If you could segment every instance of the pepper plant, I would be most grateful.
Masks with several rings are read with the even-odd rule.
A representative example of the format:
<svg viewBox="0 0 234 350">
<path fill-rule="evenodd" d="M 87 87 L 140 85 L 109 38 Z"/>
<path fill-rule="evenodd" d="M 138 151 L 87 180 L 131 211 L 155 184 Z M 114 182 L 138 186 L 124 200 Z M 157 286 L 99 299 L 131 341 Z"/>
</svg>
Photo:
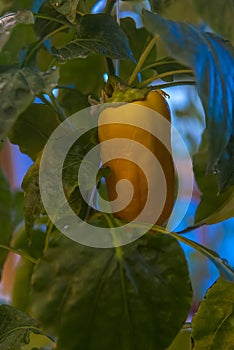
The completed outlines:
<svg viewBox="0 0 234 350">
<path fill-rule="evenodd" d="M 124 1 L 68 0 L 1 0 L 0 8 L 0 133 L 2 143 L 7 138 L 34 161 L 25 175 L 22 185 L 23 193 L 11 191 L 3 173 L 0 174 L 0 266 L 2 271 L 9 251 L 21 256 L 17 267 L 10 305 L 0 305 L 0 349 L 7 350 L 27 349 L 88 350 L 117 350 L 234 349 L 234 272 L 226 260 L 211 249 L 186 237 L 184 233 L 230 219 L 234 212 L 234 97 L 233 2 L 182 0 L 177 1 L 147 0 Z M 63 123 L 69 123 L 69 117 L 85 108 L 116 101 L 123 102 L 144 101 L 149 91 L 165 89 L 173 94 L 172 86 L 183 86 L 194 85 L 201 100 L 205 116 L 205 126 L 200 147 L 192 159 L 195 179 L 201 193 L 201 198 L 191 225 L 176 233 L 165 226 L 155 225 L 142 237 L 129 244 L 106 249 L 86 246 L 71 240 L 58 229 L 44 208 L 39 185 L 40 164 L 45 147 L 52 133 Z M 73 144 L 64 162 L 63 174 L 63 186 L 67 201 L 75 214 L 95 227 L 105 227 L 112 231 L 123 222 L 110 214 L 95 210 L 82 196 L 77 178 L 77 171 L 86 153 L 99 143 L 95 127 L 85 134 Z M 208 292 L 195 314 L 191 314 L 192 292 L 187 262 L 180 242 L 190 246 L 212 261 L 221 275 Z M 96 186 L 105 192 L 102 179 L 109 176 L 110 169 L 101 167 Z"/>
</svg>

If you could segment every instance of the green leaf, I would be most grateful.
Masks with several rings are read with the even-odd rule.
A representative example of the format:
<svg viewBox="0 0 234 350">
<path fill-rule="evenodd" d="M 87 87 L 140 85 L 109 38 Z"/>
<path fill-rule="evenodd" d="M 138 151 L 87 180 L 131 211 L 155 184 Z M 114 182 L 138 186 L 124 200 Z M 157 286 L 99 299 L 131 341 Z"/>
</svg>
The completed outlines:
<svg viewBox="0 0 234 350">
<path fill-rule="evenodd" d="M 32 0 L 9 0 L 1 0 L 0 3 L 0 13 L 5 13 L 11 11 L 11 12 L 16 11 L 22 10 L 23 9 L 27 9 L 31 8 L 32 2 Z"/>
<path fill-rule="evenodd" d="M 107 71 L 105 60 L 102 56 L 93 55 L 83 59 L 78 59 L 70 61 L 65 64 L 61 65 L 59 69 L 60 74 L 59 81 L 59 85 L 64 86 L 71 86 L 75 88 L 80 91 L 84 95 L 90 95 L 101 96 L 101 90 L 104 86 L 103 74 Z"/>
<path fill-rule="evenodd" d="M 202 142 L 198 152 L 193 158 L 193 162 L 195 178 L 199 188 L 202 194 L 200 202 L 196 211 L 195 220 L 195 224 L 214 224 L 225 220 L 230 218 L 234 216 L 233 208 L 234 204 L 234 186 L 230 187 L 226 192 L 219 193 L 218 177 L 218 173 L 207 173 L 207 164 L 209 156 L 206 131 L 203 135 Z M 232 164 L 229 166 L 232 167 Z"/>
<path fill-rule="evenodd" d="M 22 10 L 17 13 L 13 13 L 7 14 L 4 16 L 0 18 L 0 49 L 4 48 L 3 47 L 9 39 L 12 29 L 19 24 L 33 24 L 34 20 L 32 12 L 28 10 Z"/>
<path fill-rule="evenodd" d="M 10 133 L 8 136 L 11 142 L 15 144 L 19 145 L 20 151 L 26 154 L 35 160 L 38 154 L 43 148 L 48 140 L 50 136 L 59 124 L 58 118 L 56 114 L 52 108 L 46 105 L 33 103 L 29 106 L 18 118 L 11 129 Z"/>
<path fill-rule="evenodd" d="M 40 8 L 38 12 L 39 15 L 41 15 L 45 16 L 45 20 L 44 18 L 36 18 L 35 23 L 35 31 L 38 37 L 41 38 L 45 37 L 45 36 L 54 31 L 60 27 L 64 24 L 69 24 L 65 17 L 54 8 L 49 1 L 45 1 Z"/>
<path fill-rule="evenodd" d="M 230 186 L 234 185 L 234 127 L 229 142 L 222 156 L 219 160 L 217 167 L 219 174 L 219 188 L 221 192 L 226 191 Z"/>
<path fill-rule="evenodd" d="M 234 282 L 227 282 L 220 278 L 210 289 L 207 294 L 205 299 L 201 304 L 192 322 L 192 334 L 195 344 L 194 350 L 229 350 L 234 348 L 234 297 Z"/>
<path fill-rule="evenodd" d="M 192 350 L 191 335 L 191 328 L 190 324 L 186 324 L 181 330 L 177 336 L 167 350 Z"/>
<path fill-rule="evenodd" d="M 214 169 L 220 159 L 227 151 L 227 147 L 233 132 L 233 114 L 234 102 L 233 97 L 234 93 L 233 76 L 234 64 L 234 48 L 226 41 L 214 34 L 205 32 L 199 27 L 186 23 L 167 20 L 160 16 L 150 12 L 144 11 L 145 24 L 150 32 L 161 37 L 170 55 L 182 63 L 192 68 L 196 78 L 198 93 L 202 101 L 205 113 L 208 133 L 209 161 L 208 165 L 210 169 Z M 219 170 L 224 171 L 221 167 Z"/>
<path fill-rule="evenodd" d="M 66 17 L 70 22 L 74 22 L 76 18 L 76 11 L 78 4 L 79 0 L 50 0 L 50 3 L 56 10 L 57 11 Z"/>
<path fill-rule="evenodd" d="M 234 41 L 234 29 L 233 25 L 234 11 L 234 5 L 233 1 L 229 1 L 215 0 L 212 1 L 212 7 L 207 0 L 193 0 L 193 3 L 198 12 L 201 16 L 212 28 L 214 30 L 225 38 L 231 40 L 229 41 Z"/>
<path fill-rule="evenodd" d="M 89 102 L 88 101 L 88 96 L 82 94 L 79 90 L 70 88 L 61 88 L 63 89 L 59 89 L 58 100 L 61 106 L 65 112 L 67 116 L 69 116 L 81 110 L 90 106 Z"/>
<path fill-rule="evenodd" d="M 34 164 L 30 167 L 25 176 L 23 180 L 22 187 L 25 193 L 25 202 L 24 206 L 25 220 L 25 228 L 27 233 L 31 233 L 34 223 L 39 216 L 43 208 L 40 194 L 39 181 L 39 170 L 41 154 L 40 152 Z"/>
<path fill-rule="evenodd" d="M 109 14 L 90 14 L 80 17 L 76 26 L 76 38 L 64 47 L 59 49 L 55 48 L 52 48 L 52 52 L 55 58 L 61 63 L 78 58 L 85 58 L 91 54 L 94 53 L 115 59 L 132 59 L 132 56 L 127 37 L 114 19 Z"/>
<path fill-rule="evenodd" d="M 154 235 L 148 235 L 129 245 L 119 248 L 117 253 L 114 249 L 97 249 L 80 245 L 66 238 L 61 238 L 59 242 L 50 247 L 36 265 L 32 280 L 32 302 L 31 311 L 40 321 L 43 326 L 58 336 L 58 350 L 94 349 L 99 350 L 107 349 L 130 350 L 154 349 L 163 350 L 169 345 L 181 328 L 190 308 L 191 292 L 186 262 L 183 252 L 176 240 L 168 236 L 159 234 Z"/>
<path fill-rule="evenodd" d="M 20 311 L 9 305 L 1 305 L 0 308 L 0 350 L 21 350 L 23 345 L 28 344 L 30 340 L 30 333 L 33 332 L 37 334 L 41 333 L 39 329 L 36 326 L 36 321 L 29 316 L 21 311 Z"/>
<path fill-rule="evenodd" d="M 0 74 L 0 125 L 1 123 L 0 132 L 0 138 L 4 138 L 7 134 L 19 115 L 32 103 L 34 96 L 42 92 L 49 93 L 57 83 L 58 74 L 55 70 L 44 72 L 40 72 L 38 73 L 26 67 L 21 69 L 13 68 L 6 71 Z"/>
<path fill-rule="evenodd" d="M 1 170 L 0 168 L 0 223 L 1 221 L 0 230 L 0 244 L 5 245 L 9 245 L 9 244 L 11 237 L 12 230 L 11 221 L 11 208 L 12 200 L 10 188 L 8 183 Z M 1 278 L 2 267 L 8 254 L 7 250 L 0 249 L 0 280 Z"/>
</svg>

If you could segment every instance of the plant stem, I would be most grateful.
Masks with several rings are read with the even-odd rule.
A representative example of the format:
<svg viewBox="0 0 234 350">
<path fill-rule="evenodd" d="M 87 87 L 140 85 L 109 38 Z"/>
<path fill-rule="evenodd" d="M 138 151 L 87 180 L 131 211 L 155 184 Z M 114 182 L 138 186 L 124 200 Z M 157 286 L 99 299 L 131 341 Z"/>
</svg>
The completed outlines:
<svg viewBox="0 0 234 350">
<path fill-rule="evenodd" d="M 129 79 L 128 84 L 130 86 L 131 86 L 137 76 L 138 72 L 142 69 L 141 68 L 150 52 L 155 44 L 156 44 L 157 38 L 158 37 L 154 36 L 149 43 L 140 57 L 137 64 L 134 69 Z"/>
<path fill-rule="evenodd" d="M 213 263 L 219 271 L 221 276 L 227 280 L 230 281 L 234 281 L 234 272 L 232 268 L 220 258 L 220 256 L 214 251 L 202 245 L 183 236 L 171 231 L 167 231 L 167 230 L 163 228 L 158 226 L 159 227 L 152 227 L 151 230 L 152 231 L 158 232 L 171 235 L 172 237 L 196 250 L 207 257 L 210 261 L 214 262 Z"/>
<path fill-rule="evenodd" d="M 67 22 L 62 20 L 57 19 L 46 15 L 36 13 L 32 14 L 34 15 L 34 17 L 41 19 L 50 21 L 65 25 L 66 24 L 67 26 Z"/>
<path fill-rule="evenodd" d="M 0 248 L 3 249 L 7 250 L 11 252 L 21 256 L 27 260 L 33 263 L 34 264 L 38 261 L 34 258 L 25 253 L 26 252 L 20 251 L 12 247 L 0 244 Z"/>
<path fill-rule="evenodd" d="M 173 60 L 170 61 L 163 61 L 152 63 L 142 68 L 141 71 L 142 72 L 148 69 L 153 68 L 158 66 L 171 64 L 177 62 Z"/>
<path fill-rule="evenodd" d="M 112 220 L 110 215 L 103 213 L 103 215 L 107 223 L 111 230 L 112 235 L 115 248 L 116 252 L 116 258 L 117 256 L 118 260 L 122 260 L 123 255 L 122 250 L 120 246 L 118 246 L 118 243 L 115 232 L 115 226 Z"/>
<path fill-rule="evenodd" d="M 48 95 L 50 98 L 53 106 L 57 112 L 59 116 L 60 121 L 63 122 L 67 119 L 67 117 L 64 111 L 58 102 L 57 98 L 54 96 L 53 92 L 49 92 L 51 93 Z"/>
<path fill-rule="evenodd" d="M 155 80 L 156 80 L 170 76 L 180 74 L 189 74 L 193 73 L 193 71 L 188 69 L 183 69 L 185 70 L 178 70 L 167 72 L 160 74 L 155 75 L 149 78 L 142 82 L 143 83 L 138 84 L 138 87 L 142 87 L 146 86 Z"/>
<path fill-rule="evenodd" d="M 169 82 L 164 84 L 160 84 L 153 86 L 151 86 L 152 91 L 153 90 L 168 88 L 181 85 L 196 85 L 196 82 L 191 80 L 192 81 L 177 81 Z"/>
<path fill-rule="evenodd" d="M 113 8 L 116 2 L 116 0 L 107 0 L 107 2 L 106 6 L 104 10 L 105 13 L 110 14 L 111 14 Z"/>
<path fill-rule="evenodd" d="M 27 66 L 29 63 L 31 59 L 34 54 L 43 43 L 43 42 L 51 37 L 57 33 L 64 30 L 69 28 L 69 25 L 64 25 L 49 33 L 44 37 L 37 42 L 32 48 L 29 52 L 27 56 L 26 55 L 25 59 L 23 63 L 23 66 Z"/>
</svg>

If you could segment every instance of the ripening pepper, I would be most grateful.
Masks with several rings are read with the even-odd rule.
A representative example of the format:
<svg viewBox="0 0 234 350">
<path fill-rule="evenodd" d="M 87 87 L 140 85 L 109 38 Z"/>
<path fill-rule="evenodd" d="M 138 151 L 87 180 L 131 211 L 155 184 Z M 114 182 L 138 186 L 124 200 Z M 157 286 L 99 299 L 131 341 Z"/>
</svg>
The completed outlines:
<svg viewBox="0 0 234 350">
<path fill-rule="evenodd" d="M 104 167 L 109 167 L 111 171 L 109 176 L 106 177 L 106 183 L 109 200 L 113 201 L 117 198 L 116 185 L 121 179 L 125 179 L 131 182 L 133 189 L 133 195 L 131 201 L 122 209 L 118 211 L 115 210 L 115 204 L 110 204 L 115 216 L 126 221 L 131 221 L 137 217 L 142 211 L 146 203 L 148 194 L 148 184 L 144 169 L 148 168 L 148 177 L 152 177 L 150 171 L 152 164 L 147 152 L 143 151 L 135 154 L 135 158 L 143 160 L 144 166 L 143 170 L 138 166 L 138 162 L 131 161 L 133 154 L 136 150 L 130 146 L 132 145 L 121 147 L 121 143 L 118 150 L 120 156 L 117 158 L 110 147 L 105 147 L 102 143 L 109 140 L 119 138 L 123 138 L 135 141 L 146 147 L 159 161 L 165 177 L 166 183 L 166 191 L 164 204 L 154 224 L 163 225 L 169 217 L 173 209 L 175 186 L 175 181 L 173 160 L 170 152 L 157 138 L 147 131 L 136 126 L 114 123 L 118 119 L 127 117 L 130 122 L 134 122 L 135 114 L 130 111 L 129 106 L 132 104 L 137 104 L 151 109 L 159 113 L 171 123 L 170 111 L 167 103 L 162 93 L 157 91 L 152 91 L 147 94 L 145 100 L 139 100 L 117 107 L 108 107 L 101 112 L 99 117 L 98 134 L 100 145 L 100 155 Z M 155 202 L 144 216 L 141 221 L 146 222 L 151 221 L 152 214 L 157 208 L 158 203 L 161 201 L 160 189 L 161 183 L 154 174 L 153 180 L 156 197 L 158 192 L 158 198 L 155 198 Z M 148 118 L 147 108 L 144 113 L 140 108 L 141 117 L 149 127 L 155 128 L 155 120 L 152 120 L 152 115 Z M 171 143 L 171 132 L 170 127 L 163 130 L 162 125 L 156 125 L 167 140 Z M 100 125 L 104 122 L 108 122 L 108 125 Z M 121 155 L 125 157 L 125 153 L 128 159 L 121 158 Z M 114 158 L 107 162 L 108 157 Z M 124 193 L 122 193 L 122 197 L 124 200 Z"/>
</svg>

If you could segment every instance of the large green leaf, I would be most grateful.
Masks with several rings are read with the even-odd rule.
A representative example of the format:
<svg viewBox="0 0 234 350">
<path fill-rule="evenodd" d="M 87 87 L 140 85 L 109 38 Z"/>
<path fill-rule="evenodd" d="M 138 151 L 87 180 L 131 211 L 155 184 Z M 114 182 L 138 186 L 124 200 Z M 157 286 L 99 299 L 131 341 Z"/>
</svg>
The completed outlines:
<svg viewBox="0 0 234 350">
<path fill-rule="evenodd" d="M 234 297 L 234 282 L 228 282 L 220 278 L 208 292 L 205 299 L 201 304 L 192 322 L 192 334 L 195 344 L 194 350 L 230 350 L 234 348 Z"/>
<path fill-rule="evenodd" d="M 149 234 L 136 242 L 117 249 L 96 249 L 80 245 L 66 238 L 61 238 L 59 242 L 50 247 L 36 265 L 32 279 L 32 300 L 31 311 L 34 316 L 38 318 L 45 329 L 49 330 L 58 336 L 58 350 L 75 350 L 79 349 L 100 350 L 114 349 L 122 350 L 153 349 L 157 350 L 166 349 L 179 331 L 186 318 L 190 307 L 191 297 L 191 291 L 186 262 L 182 249 L 174 239 L 168 236 L 159 234 L 153 236 Z"/>
<path fill-rule="evenodd" d="M 8 245 L 10 241 L 11 237 L 12 230 L 11 221 L 11 209 L 12 199 L 11 192 L 9 186 L 9 185 L 2 172 L 0 168 L 0 223 L 1 221 L 0 228 L 0 244 L 4 245 Z M 7 256 L 7 251 L 2 249 L 0 249 L 0 280 L 1 278 L 1 270 Z"/>
<path fill-rule="evenodd" d="M 32 103 L 34 96 L 42 92 L 50 92 L 57 83 L 57 71 L 40 72 L 36 72 L 29 68 L 26 67 L 21 69 L 15 68 L 10 69 L 0 74 L 0 125 L 1 123 L 0 132 L 0 138 L 4 138 L 7 134 L 19 115 Z"/>
<path fill-rule="evenodd" d="M 204 223 L 207 224 L 213 224 L 227 219 L 234 216 L 233 205 L 234 207 L 234 186 L 230 187 L 226 192 L 220 193 L 219 194 L 218 175 L 214 173 L 207 173 L 207 164 L 209 156 L 207 142 L 206 131 L 203 135 L 202 142 L 200 148 L 198 152 L 193 158 L 194 171 L 195 175 L 196 181 L 202 194 L 200 203 L 196 211 L 195 223 L 200 224 Z"/>
<path fill-rule="evenodd" d="M 179 61 L 193 69 L 196 78 L 198 93 L 202 101 L 206 117 L 209 155 L 209 168 L 213 169 L 217 166 L 220 174 L 227 172 L 227 162 L 218 163 L 220 159 L 229 157 L 233 162 L 232 154 L 229 153 L 229 144 L 230 140 L 233 135 L 234 87 L 233 81 L 234 63 L 234 49 L 231 44 L 212 33 L 205 32 L 199 27 L 186 23 L 167 20 L 156 14 L 144 11 L 145 24 L 150 32 L 161 37 L 170 55 Z M 232 177 L 229 176 L 226 188 L 231 185 Z M 222 180 L 219 184 L 222 185 Z"/>
<path fill-rule="evenodd" d="M 193 0 L 193 3 L 196 8 L 198 12 L 201 16 L 212 28 L 214 30 L 223 36 L 223 37 L 232 41 L 234 40 L 234 29 L 233 25 L 234 11 L 234 1 L 212 0 L 212 7 L 207 0 Z"/>
<path fill-rule="evenodd" d="M 1 305 L 0 308 L 0 350 L 22 350 L 23 345 L 29 344 L 30 340 L 30 333 L 43 334 L 36 326 L 36 321 L 26 314 L 20 311 L 9 305 Z"/>
<path fill-rule="evenodd" d="M 127 37 L 115 20 L 109 14 L 87 14 L 89 15 L 80 16 L 77 24 L 76 25 L 76 38 L 74 39 L 63 48 L 52 48 L 52 52 L 57 60 L 62 63 L 77 58 L 84 58 L 93 53 L 106 56 L 115 59 L 131 59 L 132 56 Z"/>
<path fill-rule="evenodd" d="M 10 132 L 9 137 L 10 141 L 15 144 L 19 145 L 20 151 L 27 154 L 34 160 L 35 160 L 38 154 L 44 147 L 51 134 L 56 128 L 59 124 L 58 118 L 56 114 L 52 108 L 46 105 L 33 103 L 29 106 L 19 117 L 14 124 Z"/>
</svg>

